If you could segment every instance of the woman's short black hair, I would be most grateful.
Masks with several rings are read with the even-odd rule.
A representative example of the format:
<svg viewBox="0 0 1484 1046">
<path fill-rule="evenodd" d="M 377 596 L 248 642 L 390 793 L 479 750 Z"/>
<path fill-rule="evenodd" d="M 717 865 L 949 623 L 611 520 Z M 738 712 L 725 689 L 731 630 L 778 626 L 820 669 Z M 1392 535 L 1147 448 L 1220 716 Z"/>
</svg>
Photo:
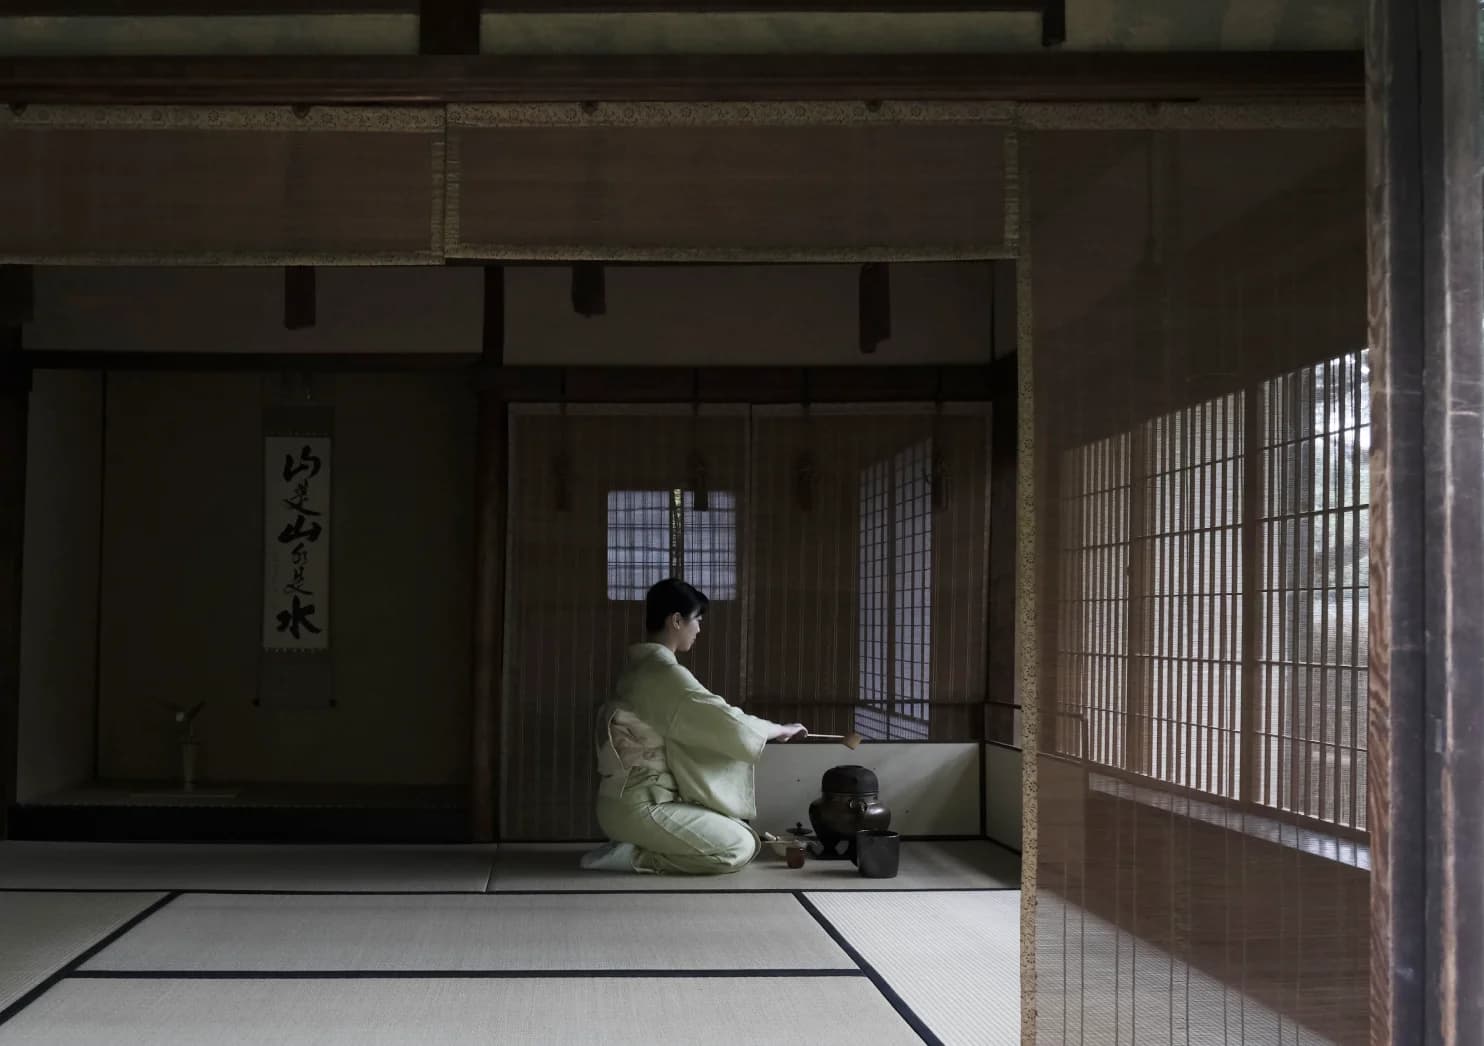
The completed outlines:
<svg viewBox="0 0 1484 1046">
<path fill-rule="evenodd" d="M 686 620 L 706 614 L 710 602 L 703 593 L 684 581 L 670 577 L 653 585 L 646 594 L 646 628 L 651 633 L 660 632 L 671 615 L 678 613 Z"/>
</svg>

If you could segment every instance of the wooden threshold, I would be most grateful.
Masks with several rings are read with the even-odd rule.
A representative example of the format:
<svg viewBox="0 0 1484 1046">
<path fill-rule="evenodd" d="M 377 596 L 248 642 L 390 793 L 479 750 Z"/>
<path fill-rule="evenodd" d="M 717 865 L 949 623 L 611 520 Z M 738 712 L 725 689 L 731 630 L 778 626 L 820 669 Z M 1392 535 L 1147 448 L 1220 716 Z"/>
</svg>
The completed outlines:
<svg viewBox="0 0 1484 1046">
<path fill-rule="evenodd" d="M 1085 54 L 1048 51 L 1014 55 L 738 56 L 522 56 L 450 55 L 335 57 L 33 57 L 0 59 L 0 104 L 420 104 L 557 101 L 893 100 L 951 100 L 1256 103 L 1362 102 L 1364 63 L 1360 52 Z"/>
</svg>

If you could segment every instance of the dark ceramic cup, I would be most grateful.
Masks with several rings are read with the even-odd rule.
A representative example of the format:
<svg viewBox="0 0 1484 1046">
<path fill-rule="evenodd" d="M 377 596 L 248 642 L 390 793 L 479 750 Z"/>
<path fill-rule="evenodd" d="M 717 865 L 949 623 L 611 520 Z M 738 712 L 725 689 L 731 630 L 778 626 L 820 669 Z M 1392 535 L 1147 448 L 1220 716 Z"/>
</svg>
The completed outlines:
<svg viewBox="0 0 1484 1046">
<path fill-rule="evenodd" d="M 869 878 L 895 878 L 898 872 L 900 845 L 900 836 L 896 831 L 869 829 L 856 832 L 856 863 L 861 876 Z"/>
</svg>

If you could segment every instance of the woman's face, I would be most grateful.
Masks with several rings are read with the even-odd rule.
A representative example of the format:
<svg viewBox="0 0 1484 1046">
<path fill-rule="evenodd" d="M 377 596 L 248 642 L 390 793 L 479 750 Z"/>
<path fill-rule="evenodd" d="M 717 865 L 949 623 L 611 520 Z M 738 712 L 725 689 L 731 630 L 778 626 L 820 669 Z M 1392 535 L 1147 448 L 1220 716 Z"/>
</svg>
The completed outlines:
<svg viewBox="0 0 1484 1046">
<path fill-rule="evenodd" d="M 688 618 L 677 613 L 671 617 L 671 627 L 675 640 L 677 652 L 687 652 L 693 648 L 699 636 L 701 629 L 701 615 L 694 615 Z"/>
</svg>

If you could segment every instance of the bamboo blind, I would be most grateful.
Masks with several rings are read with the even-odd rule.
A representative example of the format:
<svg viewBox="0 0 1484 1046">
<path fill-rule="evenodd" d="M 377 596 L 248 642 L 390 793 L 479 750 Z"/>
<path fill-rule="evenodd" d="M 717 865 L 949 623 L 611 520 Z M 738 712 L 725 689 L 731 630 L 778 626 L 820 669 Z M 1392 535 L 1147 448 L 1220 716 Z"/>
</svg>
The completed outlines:
<svg viewBox="0 0 1484 1046">
<path fill-rule="evenodd" d="M 610 118 L 572 106 L 457 106 L 450 109 L 449 150 L 450 256 L 537 257 L 566 254 L 608 258 L 769 256 L 777 260 L 818 255 L 879 256 L 981 257 L 1013 255 L 1006 200 L 1011 185 L 1005 127 L 984 123 L 888 120 L 858 106 L 842 105 L 833 117 L 810 116 L 792 106 L 748 105 L 737 107 L 734 122 L 719 122 L 705 106 L 684 110 L 635 103 Z"/>
<path fill-rule="evenodd" d="M 758 409 L 754 415 L 753 447 L 757 557 L 751 599 L 754 667 L 748 697 L 758 714 L 782 721 L 801 721 L 819 733 L 856 729 L 868 737 L 886 740 L 977 739 L 982 731 L 986 663 L 988 419 L 980 412 L 937 416 L 930 410 L 890 413 L 856 410 Z"/>
<path fill-rule="evenodd" d="M 443 119 L 441 110 L 318 108 L 302 116 L 285 108 L 101 107 L 97 109 L 41 106 L 0 116 L 0 258 L 20 261 L 165 264 L 428 263 L 442 259 Z"/>
<path fill-rule="evenodd" d="M 1066 452 L 1062 473 L 1058 668 L 1063 695 L 1053 727 L 1056 751 L 1232 800 L 1244 799 L 1350 828 L 1364 828 L 1364 796 L 1369 509 L 1369 372 L 1363 351 L 1261 383 L 1251 394 L 1261 401 L 1261 432 L 1245 408 L 1246 393 L 1235 393 L 1160 417 L 1130 433 Z M 1260 602 L 1260 654 L 1245 658 L 1244 611 L 1247 600 Z M 1246 468 L 1261 469 L 1263 501 L 1256 519 L 1242 503 Z M 1260 704 L 1251 733 L 1242 732 L 1242 693 L 1249 673 Z M 1259 554 L 1262 589 L 1244 591 L 1244 554 Z M 1253 748 L 1260 777 L 1247 792 L 1241 779 L 1243 745 Z M 1245 541 L 1244 526 L 1259 530 Z"/>
<path fill-rule="evenodd" d="M 1045 133 L 1027 141 L 1033 339 L 1039 707 L 1034 1009 L 1037 1041 L 1148 1044 L 1364 1041 L 1367 1014 L 1369 881 L 1365 812 L 1369 390 L 1365 343 L 1364 139 L 1358 128 L 1294 133 L 1271 131 Z"/>
<path fill-rule="evenodd" d="M 853 728 L 881 740 L 979 739 L 986 695 L 988 418 L 979 408 L 740 408 L 697 414 L 690 408 L 534 408 L 513 414 L 510 513 L 510 585 L 503 740 L 502 837 L 508 839 L 593 839 L 592 712 L 610 692 L 626 646 L 643 638 L 643 592 L 663 576 L 683 576 L 712 599 L 700 642 L 685 661 L 706 687 L 758 715 L 836 734 Z"/>
</svg>

